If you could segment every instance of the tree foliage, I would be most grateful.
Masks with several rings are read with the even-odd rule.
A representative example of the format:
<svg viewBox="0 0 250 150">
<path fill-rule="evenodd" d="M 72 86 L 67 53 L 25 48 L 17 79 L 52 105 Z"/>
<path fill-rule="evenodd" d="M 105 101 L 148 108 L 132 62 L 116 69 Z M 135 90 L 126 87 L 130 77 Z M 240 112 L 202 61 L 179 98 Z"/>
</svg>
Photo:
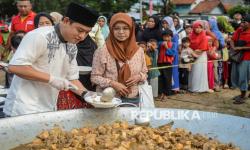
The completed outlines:
<svg viewBox="0 0 250 150">
<path fill-rule="evenodd" d="M 38 12 L 43 11 L 49 12 L 53 11 L 57 11 L 61 13 L 64 13 L 67 7 L 67 6 L 70 2 L 74 2 L 88 5 L 89 6 L 99 12 L 104 13 L 112 13 L 121 11 L 122 12 L 126 12 L 130 7 L 133 3 L 137 2 L 137 0 L 41 0 L 32 0 L 34 4 L 34 10 Z"/>
<path fill-rule="evenodd" d="M 163 5 L 162 14 L 166 16 L 172 14 L 174 12 L 175 6 L 170 0 L 162 0 Z"/>
<path fill-rule="evenodd" d="M 250 13 L 250 6 L 249 5 L 241 6 L 243 5 L 238 5 L 234 7 L 229 10 L 228 13 L 231 18 L 233 18 L 233 15 L 237 12 L 241 13 L 243 15 L 249 13 Z"/>
<path fill-rule="evenodd" d="M 74 2 L 78 3 L 85 4 L 96 10 L 102 14 L 111 14 L 117 12 L 126 12 L 129 10 L 130 6 L 136 2 L 138 2 L 138 0 L 31 0 L 31 1 L 33 4 L 33 10 L 36 12 L 49 12 L 56 11 L 61 13 L 64 14 L 66 10 L 67 6 L 70 2 Z M 11 15 L 12 15 L 18 11 L 15 10 L 14 12 L 13 8 L 17 8 L 15 6 L 17 0 L 1 0 L 0 7 L 0 13 L 1 15 L 6 14 L 10 15 L 9 13 L 13 13 Z M 8 6 L 9 6 L 8 10 L 1 10 Z"/>
</svg>

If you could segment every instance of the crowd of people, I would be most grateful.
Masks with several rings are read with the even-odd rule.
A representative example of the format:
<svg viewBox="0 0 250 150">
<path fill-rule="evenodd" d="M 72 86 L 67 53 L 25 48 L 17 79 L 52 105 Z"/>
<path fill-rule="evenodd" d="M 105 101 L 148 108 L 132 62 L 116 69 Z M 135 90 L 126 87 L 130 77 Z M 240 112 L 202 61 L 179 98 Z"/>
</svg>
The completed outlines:
<svg viewBox="0 0 250 150">
<path fill-rule="evenodd" d="M 124 102 L 139 104 L 138 85 L 142 82 L 148 81 L 152 87 L 155 100 L 166 101 L 170 95 L 186 92 L 220 92 L 222 88 L 240 89 L 241 94 L 233 98 L 235 104 L 243 104 L 247 98 L 247 94 L 250 72 L 250 14 L 243 15 L 237 12 L 234 16 L 234 22 L 226 16 L 213 16 L 206 20 L 200 20 L 189 22 L 180 18 L 176 13 L 170 16 L 160 17 L 154 15 L 148 17 L 144 24 L 138 24 L 125 13 L 115 13 L 109 21 L 105 16 L 98 16 L 96 12 L 84 6 L 72 3 L 64 16 L 57 12 L 46 13 L 42 12 L 36 14 L 32 10 L 32 6 L 30 0 L 20 0 L 16 2 L 19 14 L 12 18 L 10 35 L 8 39 L 1 49 L 1 60 L 11 64 L 6 70 L 6 87 L 10 88 L 4 110 L 7 116 L 60 109 L 92 107 L 83 101 L 83 95 L 88 94 L 88 90 L 100 92 L 107 87 L 113 87 Z M 92 66 L 91 74 L 79 75 L 79 71 L 75 66 Z M 70 86 L 76 86 L 76 90 L 67 91 Z M 38 93 L 31 93 L 34 89 L 40 88 Z M 45 97 L 43 90 L 50 94 Z M 29 90 L 29 94 L 22 94 Z M 234 59 L 237 55 L 241 58 Z M 29 101 L 29 95 L 33 96 Z"/>
<path fill-rule="evenodd" d="M 167 16 L 162 18 L 161 20 L 156 16 L 150 16 L 144 25 L 140 25 L 136 35 L 139 45 L 144 49 L 147 66 L 149 70 L 148 75 L 148 79 L 153 88 L 154 97 L 160 100 L 166 100 L 168 96 L 178 93 L 182 93 L 187 91 L 200 93 L 201 92 L 207 92 L 211 93 L 216 92 L 220 92 L 222 88 L 229 88 L 234 89 L 239 88 L 242 93 L 238 96 L 234 97 L 234 104 L 243 104 L 247 98 L 246 92 L 248 91 L 249 75 L 249 65 L 246 64 L 250 61 L 249 40 L 250 30 L 249 26 L 250 18 L 249 14 L 242 15 L 241 13 L 236 12 L 233 20 L 226 16 L 212 16 L 207 20 L 198 20 L 190 23 L 186 20 L 182 20 L 178 15 Z M 237 60 L 234 59 L 238 56 Z"/>
</svg>

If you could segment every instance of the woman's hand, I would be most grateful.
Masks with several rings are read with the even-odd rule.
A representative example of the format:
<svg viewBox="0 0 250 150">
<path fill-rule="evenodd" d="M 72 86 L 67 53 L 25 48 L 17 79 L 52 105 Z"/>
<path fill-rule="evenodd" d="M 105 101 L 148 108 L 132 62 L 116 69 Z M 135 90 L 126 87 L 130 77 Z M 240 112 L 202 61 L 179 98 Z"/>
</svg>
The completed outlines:
<svg viewBox="0 0 250 150">
<path fill-rule="evenodd" d="M 137 75 L 130 77 L 126 82 L 126 86 L 129 87 L 130 87 L 137 84 L 141 79 L 141 75 Z"/>
<path fill-rule="evenodd" d="M 127 87 L 121 83 L 115 81 L 111 81 L 111 86 L 122 96 L 126 96 L 130 93 Z"/>
</svg>

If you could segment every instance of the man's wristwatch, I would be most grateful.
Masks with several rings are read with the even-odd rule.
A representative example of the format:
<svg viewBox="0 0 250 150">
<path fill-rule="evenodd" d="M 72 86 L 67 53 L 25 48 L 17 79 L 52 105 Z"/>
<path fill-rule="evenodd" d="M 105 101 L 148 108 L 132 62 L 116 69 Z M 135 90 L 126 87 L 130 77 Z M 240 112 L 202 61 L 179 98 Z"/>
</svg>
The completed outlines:
<svg viewBox="0 0 250 150">
<path fill-rule="evenodd" d="M 81 98 L 84 99 L 84 96 L 89 92 L 87 91 L 83 91 L 81 95 Z"/>
</svg>

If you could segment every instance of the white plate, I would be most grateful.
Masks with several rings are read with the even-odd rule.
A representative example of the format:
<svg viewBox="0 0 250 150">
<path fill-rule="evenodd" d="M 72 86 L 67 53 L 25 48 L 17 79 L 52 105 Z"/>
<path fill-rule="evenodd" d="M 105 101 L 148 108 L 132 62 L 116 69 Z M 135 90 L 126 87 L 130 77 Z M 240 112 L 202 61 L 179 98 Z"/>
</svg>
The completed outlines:
<svg viewBox="0 0 250 150">
<path fill-rule="evenodd" d="M 92 67 L 86 66 L 78 66 L 79 70 L 79 74 L 83 75 L 88 74 L 92 71 Z"/>
<path fill-rule="evenodd" d="M 117 98 L 113 98 L 111 102 L 101 102 L 100 100 L 101 96 L 88 96 L 90 97 L 85 97 L 85 101 L 88 103 L 89 103 L 95 107 L 96 108 L 111 108 L 116 106 L 122 103 L 122 102 L 121 100 Z"/>
<path fill-rule="evenodd" d="M 0 88 L 0 95 L 6 95 L 8 93 L 8 89 L 6 88 Z"/>
</svg>

